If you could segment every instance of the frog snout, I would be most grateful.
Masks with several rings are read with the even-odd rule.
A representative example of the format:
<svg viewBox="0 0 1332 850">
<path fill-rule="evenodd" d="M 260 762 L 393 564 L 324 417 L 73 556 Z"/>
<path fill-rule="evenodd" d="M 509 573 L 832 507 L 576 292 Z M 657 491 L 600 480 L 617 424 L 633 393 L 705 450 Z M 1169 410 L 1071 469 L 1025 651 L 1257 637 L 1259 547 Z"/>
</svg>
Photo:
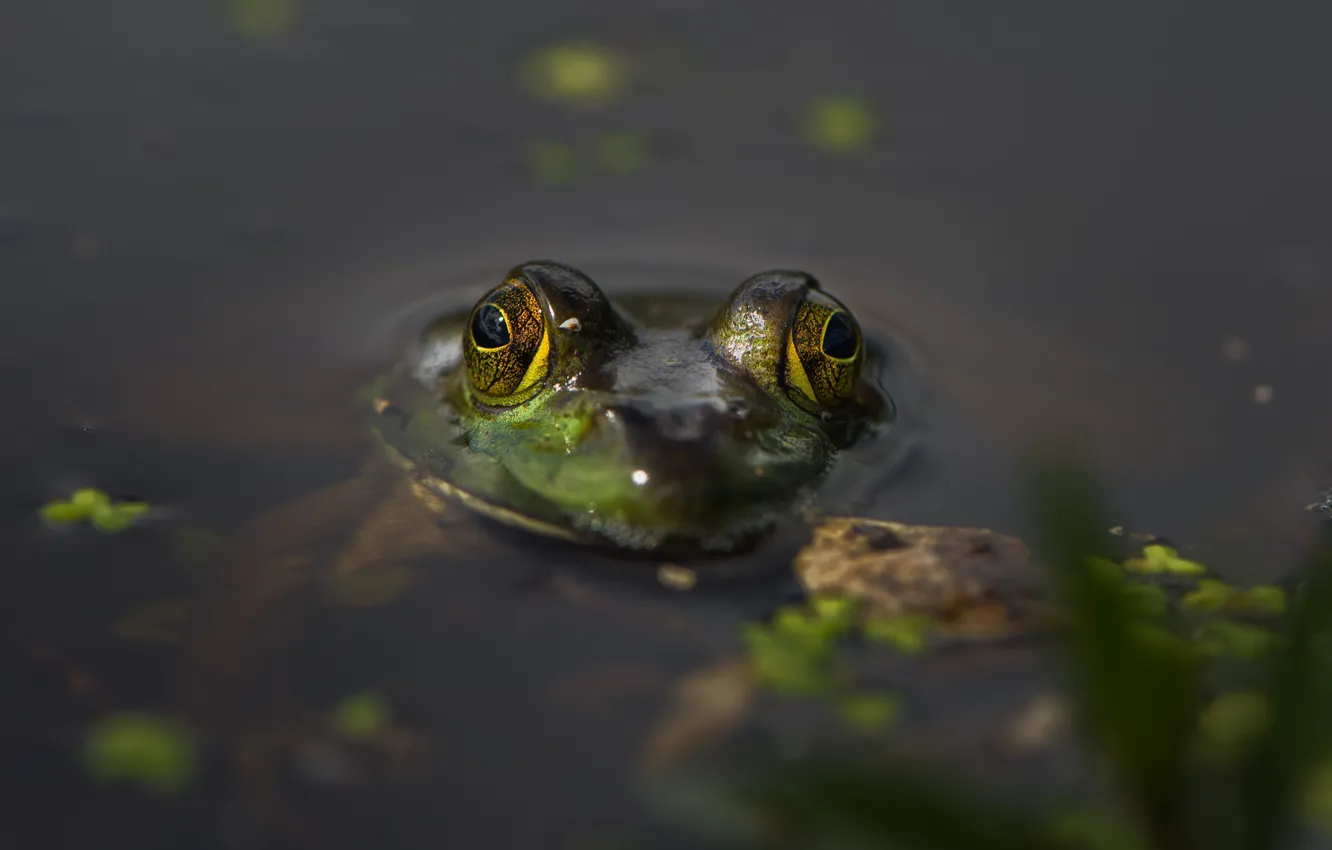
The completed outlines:
<svg viewBox="0 0 1332 850">
<path fill-rule="evenodd" d="M 689 406 L 655 409 L 634 405 L 619 405 L 607 408 L 606 417 L 619 425 L 631 451 L 649 451 L 664 444 L 711 444 L 717 437 L 731 433 L 738 419 L 734 414 L 713 404 L 698 404 Z"/>
<path fill-rule="evenodd" d="M 645 504 L 650 504 L 660 518 L 700 520 L 712 511 L 723 510 L 741 491 L 764 484 L 761 471 L 749 469 L 742 445 L 749 427 L 744 412 L 710 402 L 659 408 L 638 404 L 617 405 L 607 409 L 606 420 L 619 432 L 616 438 L 621 444 L 624 460 Z"/>
</svg>

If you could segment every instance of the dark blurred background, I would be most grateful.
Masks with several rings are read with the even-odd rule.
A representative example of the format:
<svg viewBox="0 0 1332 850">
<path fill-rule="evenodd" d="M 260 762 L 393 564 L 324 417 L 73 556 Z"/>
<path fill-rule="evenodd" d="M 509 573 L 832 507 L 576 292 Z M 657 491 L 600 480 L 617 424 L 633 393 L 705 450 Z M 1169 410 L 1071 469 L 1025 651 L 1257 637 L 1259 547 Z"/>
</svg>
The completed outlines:
<svg viewBox="0 0 1332 850">
<path fill-rule="evenodd" d="M 65 768 L 86 718 L 114 706 L 165 700 L 174 661 L 107 647 L 107 623 L 135 600 L 164 594 L 155 544 L 60 538 L 32 527 L 32 507 L 86 483 L 151 499 L 224 533 L 271 506 L 350 475 L 363 446 L 340 412 L 358 379 L 392 359 L 411 305 L 493 281 L 513 263 L 544 256 L 596 268 L 640 267 L 634 286 L 792 266 L 812 270 L 874 329 L 900 338 L 937 413 L 916 415 L 928 450 L 920 481 L 875 503 L 875 513 L 921 521 L 1019 526 L 1008 469 L 1015 452 L 1040 433 L 1071 428 L 1093 439 L 1131 527 L 1228 546 L 1237 569 L 1273 574 L 1328 478 L 1326 365 L 1332 328 L 1331 6 L 1323 2 L 896 2 L 746 3 L 723 0 L 455 4 L 409 0 L 128 0 L 0 5 L 0 380 L 8 392 L 0 459 L 15 554 L 0 565 L 3 595 L 14 607 L 6 650 L 22 671 L 8 782 L 27 783 L 15 846 L 155 846 L 188 834 L 245 846 L 290 840 L 289 832 L 216 828 L 230 794 L 215 788 L 168 816 L 151 806 L 126 815 Z M 356 808 L 376 843 L 564 847 L 589 823 L 626 818 L 616 767 L 642 731 L 642 715 L 618 715 L 615 744 L 595 739 L 603 721 L 536 720 L 506 688 L 528 670 L 515 660 L 502 687 L 448 686 L 480 738 L 506 743 L 458 757 L 467 777 L 485 764 L 491 783 L 472 806 L 427 783 Z M 450 676 L 403 622 L 436 615 L 424 604 L 363 628 L 364 668 L 403 658 L 398 684 Z M 44 676 L 97 666 L 120 689 L 91 709 Z M 582 626 L 584 615 L 541 608 L 554 635 Z M 665 640 L 626 654 L 684 668 Z M 504 623 L 515 605 L 508 585 L 484 589 Z M 531 645 L 519 629 L 491 650 L 505 659 Z M 417 723 L 458 730 L 423 707 Z M 351 675 L 326 659 L 323 682 Z M 355 829 L 314 842 L 351 845 Z M 546 648 L 565 660 L 588 650 Z"/>
</svg>

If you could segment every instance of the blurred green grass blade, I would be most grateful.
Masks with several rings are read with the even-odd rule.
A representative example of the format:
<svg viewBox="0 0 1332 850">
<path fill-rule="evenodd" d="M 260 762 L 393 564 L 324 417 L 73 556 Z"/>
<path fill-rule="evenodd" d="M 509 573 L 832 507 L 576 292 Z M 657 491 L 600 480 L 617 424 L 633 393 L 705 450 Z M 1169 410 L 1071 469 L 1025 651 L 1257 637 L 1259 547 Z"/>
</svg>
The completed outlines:
<svg viewBox="0 0 1332 850">
<path fill-rule="evenodd" d="M 1198 711 L 1199 675 L 1197 655 L 1180 639 L 1136 615 L 1135 604 L 1117 573 L 1088 567 L 1088 560 L 1106 546 L 1107 512 L 1102 504 L 1101 489 L 1078 456 L 1060 449 L 1048 449 L 1029 459 L 1026 472 L 1031 503 L 1040 527 L 1035 546 L 1051 573 L 1069 619 L 1069 633 L 1064 643 L 1075 703 L 1085 731 L 1110 759 L 1129 804 L 1136 809 L 1157 842 L 1169 843 L 1181 826 L 1187 748 Z"/>
<path fill-rule="evenodd" d="M 741 841 L 766 847 L 797 847 L 803 850 L 899 847 L 920 850 L 1064 850 L 1082 844 L 1058 833 L 1043 814 L 1023 812 L 981 797 L 956 780 L 905 766 L 868 766 L 853 761 L 809 758 L 756 765 L 726 779 L 694 780 L 699 784 L 667 787 L 668 807 L 675 818 L 696 826 L 708 824 L 714 837 L 731 842 Z"/>
<path fill-rule="evenodd" d="M 1307 566 L 1305 587 L 1292 600 L 1283 649 L 1273 656 L 1266 688 L 1269 722 L 1241 770 L 1240 780 L 1245 802 L 1245 826 L 1238 846 L 1244 850 L 1264 850 L 1278 845 L 1290 823 L 1303 788 L 1318 763 L 1332 751 L 1332 647 L 1328 646 L 1332 629 L 1332 525 L 1327 525 Z"/>
</svg>

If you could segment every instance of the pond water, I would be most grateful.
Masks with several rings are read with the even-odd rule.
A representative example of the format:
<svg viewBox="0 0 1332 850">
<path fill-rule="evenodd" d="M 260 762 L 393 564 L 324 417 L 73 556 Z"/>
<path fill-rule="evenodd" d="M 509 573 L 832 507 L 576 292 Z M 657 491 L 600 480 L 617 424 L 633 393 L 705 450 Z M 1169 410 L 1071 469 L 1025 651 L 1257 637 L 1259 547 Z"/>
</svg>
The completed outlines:
<svg viewBox="0 0 1332 850">
<path fill-rule="evenodd" d="M 780 580 L 682 595 L 553 554 L 466 523 L 447 526 L 455 554 L 412 559 L 394 598 L 377 607 L 330 603 L 319 583 L 383 495 L 353 482 L 370 447 L 349 399 L 359 383 L 395 357 L 424 305 L 466 304 L 514 263 L 545 256 L 583 267 L 611 293 L 689 280 L 722 295 L 744 275 L 774 266 L 805 268 L 905 352 L 901 404 L 919 442 L 918 463 L 862 508 L 869 516 L 1025 531 L 1012 468 L 1031 439 L 1070 430 L 1091 441 L 1121 506 L 1116 521 L 1196 545 L 1218 567 L 1248 577 L 1280 574 L 1328 478 L 1326 362 L 1332 317 L 1332 118 L 1321 106 L 1332 71 L 1327 4 L 1291 2 L 1256 15 L 1242 4 L 896 3 L 583 2 L 462 7 L 421 1 L 185 4 L 132 0 L 115 4 L 14 4 L 0 11 L 0 368 L 10 405 L 0 429 L 3 637 L 9 720 L 0 734 L 8 796 L 0 835 L 14 846 L 350 846 L 357 843 L 573 848 L 645 827 L 625 779 L 677 676 L 736 651 L 736 627 L 792 591 Z M 201 730 L 203 769 L 188 794 L 165 801 L 88 780 L 79 753 L 96 718 L 128 710 L 188 712 Z M 86 485 L 151 501 L 162 515 L 122 536 L 50 531 L 36 520 L 36 507 Z M 530 56 L 579 41 L 611 50 L 616 88 L 574 81 L 595 104 L 543 98 L 523 83 Z M 394 739 L 350 754 L 329 743 L 324 717 L 341 698 L 378 693 L 392 706 Z M 1010 699 L 1002 662 L 958 664 L 975 688 L 942 687 L 932 717 L 979 694 Z M 123 624 L 153 604 L 159 629 Z M 824 102 L 822 137 L 806 125 Z"/>
</svg>

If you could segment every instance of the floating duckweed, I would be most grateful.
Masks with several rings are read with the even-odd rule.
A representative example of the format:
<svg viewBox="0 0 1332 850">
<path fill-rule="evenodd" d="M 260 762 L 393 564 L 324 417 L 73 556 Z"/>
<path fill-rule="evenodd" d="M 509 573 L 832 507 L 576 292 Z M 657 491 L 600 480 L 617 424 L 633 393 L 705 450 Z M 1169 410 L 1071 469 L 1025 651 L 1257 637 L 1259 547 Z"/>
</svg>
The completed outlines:
<svg viewBox="0 0 1332 850">
<path fill-rule="evenodd" d="M 192 782 L 196 772 L 196 755 L 187 730 L 176 721 L 147 714 L 128 712 L 113 715 L 103 719 L 91 728 L 85 740 L 84 757 L 90 776 L 98 782 L 124 781 L 136 784 L 149 793 L 164 796 L 180 793 Z"/>
<path fill-rule="evenodd" d="M 86 521 L 91 514 L 91 509 L 85 506 L 77 504 L 71 500 L 60 500 L 47 503 L 40 508 L 39 513 L 45 521 L 58 525 L 71 525 Z"/>
<path fill-rule="evenodd" d="M 618 174 L 628 174 L 642 169 L 647 157 L 647 146 L 642 136 L 627 131 L 603 135 L 597 140 L 596 155 L 601 166 L 608 171 Z"/>
<path fill-rule="evenodd" d="M 814 642 L 830 644 L 846 632 L 850 625 L 849 620 L 834 616 L 821 616 L 816 611 L 812 613 L 803 608 L 793 607 L 783 607 L 776 613 L 771 627 L 779 634 Z"/>
<path fill-rule="evenodd" d="M 930 617 L 916 614 L 869 620 L 863 627 L 865 638 L 873 642 L 890 645 L 903 654 L 914 655 L 923 652 L 927 645 L 929 633 L 933 625 Z"/>
<path fill-rule="evenodd" d="M 364 692 L 343 698 L 333 707 L 331 720 L 333 728 L 338 734 L 351 739 L 370 739 L 382 732 L 389 722 L 390 709 L 388 703 L 378 694 L 371 692 Z"/>
<path fill-rule="evenodd" d="M 1275 615 L 1285 613 L 1287 606 L 1287 594 L 1283 588 L 1272 585 L 1260 585 L 1248 589 L 1241 594 L 1244 611 L 1259 614 Z"/>
<path fill-rule="evenodd" d="M 855 629 L 857 600 L 835 596 L 814 596 L 804 606 L 788 606 L 778 609 L 769 624 L 751 623 L 745 626 L 742 635 L 748 649 L 752 669 L 764 686 L 776 693 L 827 698 L 835 701 L 837 710 L 852 724 L 867 730 L 879 728 L 895 719 L 897 710 L 896 698 L 887 694 L 865 694 L 853 691 L 850 671 L 837 657 L 838 641 Z M 881 621 L 880 630 L 892 634 L 883 638 L 907 653 L 923 647 L 928 618 L 909 615 Z"/>
<path fill-rule="evenodd" d="M 59 524 L 73 524 L 87 521 L 96 509 L 109 504 L 110 500 L 106 493 L 92 488 L 83 488 L 74 492 L 68 500 L 55 500 L 44 505 L 40 511 L 44 519 Z"/>
<path fill-rule="evenodd" d="M 1142 584 L 1130 584 L 1125 587 L 1125 593 L 1131 606 L 1141 616 L 1152 618 L 1157 618 L 1165 615 L 1168 609 L 1168 603 L 1166 595 L 1163 589 L 1154 585 Z"/>
<path fill-rule="evenodd" d="M 529 88 L 534 96 L 545 99 L 564 101 L 581 105 L 597 105 L 611 101 L 623 91 L 625 80 L 623 63 L 615 53 L 605 47 L 586 42 L 577 42 L 547 47 L 533 55 L 526 63 L 526 74 Z"/>
<path fill-rule="evenodd" d="M 1182 599 L 1181 604 L 1185 609 L 1198 611 L 1214 611 L 1222 609 L 1236 595 L 1237 590 L 1226 582 L 1212 579 L 1204 579 L 1198 582 L 1197 588 Z"/>
<path fill-rule="evenodd" d="M 535 178 L 544 183 L 555 185 L 568 184 L 577 178 L 579 169 L 577 155 L 573 148 L 562 144 L 551 142 L 539 142 L 532 145 L 529 151 L 528 162 L 529 169 Z"/>
<path fill-rule="evenodd" d="M 271 41 L 286 35 L 294 26 L 298 17 L 298 0 L 228 0 L 228 18 L 231 29 L 244 39 L 255 42 Z"/>
<path fill-rule="evenodd" d="M 1275 633 L 1263 626 L 1227 620 L 1212 620 L 1202 625 L 1198 634 L 1198 645 L 1205 652 L 1216 655 L 1222 655 L 1242 660 L 1254 660 L 1268 653 L 1274 646 L 1277 640 Z"/>
<path fill-rule="evenodd" d="M 1117 583 L 1123 580 L 1123 569 L 1120 564 L 1107 558 L 1096 556 L 1090 556 L 1085 559 L 1086 567 L 1103 580 Z"/>
<path fill-rule="evenodd" d="M 1253 691 L 1237 691 L 1219 695 L 1203 711 L 1199 718 L 1198 735 L 1206 756 L 1217 761 L 1230 761 L 1235 757 L 1266 728 L 1269 721 L 1269 709 L 1266 697 L 1261 693 Z"/>
<path fill-rule="evenodd" d="M 91 509 L 97 506 L 109 503 L 109 496 L 104 492 L 94 488 L 82 488 L 75 491 L 69 500 L 72 504 Z"/>
<path fill-rule="evenodd" d="M 832 643 L 819 640 L 803 639 L 790 633 L 782 633 L 759 624 L 748 624 L 742 632 L 754 671 L 765 686 L 778 693 L 813 695 L 826 693 L 831 687 L 828 664 L 832 651 Z"/>
<path fill-rule="evenodd" d="M 77 489 L 68 500 L 55 500 L 42 506 L 39 513 L 45 521 L 58 525 L 70 525 L 87 522 L 104 533 L 116 533 L 126 530 L 135 519 L 145 514 L 149 509 L 149 504 L 140 502 L 122 502 L 112 503 L 108 495 L 102 491 L 92 488 Z"/>
<path fill-rule="evenodd" d="M 1261 585 L 1242 590 L 1222 581 L 1205 579 L 1200 581 L 1196 590 L 1185 596 L 1181 603 L 1186 609 L 1198 611 L 1225 611 L 1237 614 L 1276 615 L 1285 612 L 1287 603 L 1286 594 L 1282 588 L 1271 585 Z"/>
<path fill-rule="evenodd" d="M 817 618 L 824 621 L 830 621 L 849 626 L 856 604 L 855 600 L 849 597 L 831 596 L 815 596 L 810 600 L 809 607 Z"/>
<path fill-rule="evenodd" d="M 866 100 L 854 97 L 837 97 L 823 99 L 813 104 L 806 117 L 806 135 L 809 142 L 815 147 L 829 152 L 846 154 L 862 151 L 870 144 L 875 130 L 873 112 Z"/>
<path fill-rule="evenodd" d="M 1127 559 L 1123 565 L 1126 570 L 1146 574 L 1157 574 L 1198 575 L 1206 573 L 1206 568 L 1200 563 L 1181 558 L 1176 550 L 1171 547 L 1160 544 L 1143 546 L 1142 557 Z"/>
<path fill-rule="evenodd" d="M 754 622 L 745 626 L 742 636 L 752 649 L 779 649 L 813 658 L 827 657 L 833 650 L 834 642 L 829 639 L 829 633 L 810 628 L 806 625 L 798 626 L 794 617 L 787 618 L 787 626 L 778 625 L 782 619 L 780 615 L 771 625 L 765 625 Z M 815 621 L 805 620 L 807 625 Z"/>
<path fill-rule="evenodd" d="M 149 506 L 145 503 L 134 502 L 128 503 L 106 504 L 95 506 L 90 519 L 92 525 L 99 530 L 108 533 L 116 533 L 126 530 L 134 519 L 146 513 Z"/>
<path fill-rule="evenodd" d="M 1145 649 L 1164 655 L 1174 655 L 1178 657 L 1197 657 L 1198 649 L 1174 632 L 1155 624 L 1139 621 L 1132 625 L 1130 632 L 1133 636 Z"/>
<path fill-rule="evenodd" d="M 44 505 L 40 510 L 41 517 L 48 522 L 59 525 L 67 525 L 79 523 L 87 519 L 89 511 L 82 507 L 66 501 L 56 501 Z"/>
<path fill-rule="evenodd" d="M 871 694 L 848 694 L 837 700 L 838 711 L 847 722 L 866 732 L 878 731 L 891 724 L 897 719 L 899 712 L 899 701 L 893 694 Z"/>
</svg>

